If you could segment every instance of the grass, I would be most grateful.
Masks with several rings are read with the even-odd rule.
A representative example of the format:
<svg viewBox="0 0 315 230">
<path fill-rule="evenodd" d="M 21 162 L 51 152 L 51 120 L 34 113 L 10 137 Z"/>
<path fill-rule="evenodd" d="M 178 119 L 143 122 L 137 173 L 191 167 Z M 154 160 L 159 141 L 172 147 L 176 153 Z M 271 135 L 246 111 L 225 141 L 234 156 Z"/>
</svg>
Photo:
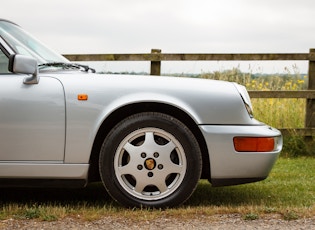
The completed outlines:
<svg viewBox="0 0 315 230">
<path fill-rule="evenodd" d="M 283 219 L 288 220 L 313 217 L 315 213 L 315 158 L 310 157 L 286 158 L 281 157 L 277 162 L 269 178 L 263 181 L 255 183 L 237 186 L 214 188 L 205 180 L 201 180 L 195 192 L 189 200 L 183 205 L 179 207 L 165 210 L 134 209 L 127 209 L 114 202 L 106 193 L 101 184 L 94 184 L 84 189 L 1 189 L 0 194 L 0 219 L 35 219 L 45 221 L 52 221 L 70 217 L 80 220 L 88 221 L 98 219 L 105 216 L 115 218 L 127 218 L 136 221 L 152 220 L 164 216 L 170 218 L 183 218 L 187 219 L 199 216 L 209 216 L 217 214 L 239 214 L 246 220 L 251 220 L 258 219 L 267 215 L 280 215 Z"/>
</svg>

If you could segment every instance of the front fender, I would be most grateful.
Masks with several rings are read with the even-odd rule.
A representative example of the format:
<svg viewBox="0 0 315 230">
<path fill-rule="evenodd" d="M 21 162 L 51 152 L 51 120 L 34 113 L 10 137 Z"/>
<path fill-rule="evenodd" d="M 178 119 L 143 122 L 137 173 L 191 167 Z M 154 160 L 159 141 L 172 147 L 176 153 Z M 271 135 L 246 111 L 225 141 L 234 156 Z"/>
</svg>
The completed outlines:
<svg viewBox="0 0 315 230">
<path fill-rule="evenodd" d="M 206 124 L 227 124 L 231 125 L 240 124 L 248 124 L 253 123 L 253 119 L 249 117 L 239 93 L 232 83 L 226 82 L 208 80 L 183 78 L 134 76 L 124 76 L 77 75 L 58 76 L 65 88 L 67 117 L 65 163 L 88 163 L 95 136 L 103 122 L 111 113 L 120 108 L 129 104 L 148 102 L 153 102 L 161 103 L 173 106 L 185 112 L 194 120 L 197 125 Z M 81 101 L 77 99 L 79 94 L 88 94 L 88 101 Z"/>
</svg>

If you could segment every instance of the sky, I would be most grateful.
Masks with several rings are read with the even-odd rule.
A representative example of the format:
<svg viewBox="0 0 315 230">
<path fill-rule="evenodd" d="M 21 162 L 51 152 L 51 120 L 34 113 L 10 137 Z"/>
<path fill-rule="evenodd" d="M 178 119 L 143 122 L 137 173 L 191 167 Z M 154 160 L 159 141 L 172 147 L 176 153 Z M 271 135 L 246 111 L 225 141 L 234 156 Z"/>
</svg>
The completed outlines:
<svg viewBox="0 0 315 230">
<path fill-rule="evenodd" d="M 87 1 L 77 0 L 1 0 L 0 18 L 11 20 L 18 24 L 38 38 L 51 48 L 63 54 L 136 53 L 148 53 L 153 49 L 160 49 L 165 53 L 308 53 L 310 48 L 315 48 L 315 0 L 265 0 L 261 1 L 249 0 L 91 0 Z M 218 69 L 223 70 L 236 66 L 255 72 L 281 72 L 284 68 L 281 63 L 267 62 L 199 62 L 181 63 L 169 62 L 161 64 L 165 72 L 204 72 Z M 148 68 L 148 63 L 107 63 L 97 64 L 106 71 L 111 69 L 124 71 L 131 67 L 130 71 L 139 71 Z M 293 71 L 295 65 L 304 73 L 307 68 L 307 62 L 285 62 L 284 65 Z"/>
</svg>

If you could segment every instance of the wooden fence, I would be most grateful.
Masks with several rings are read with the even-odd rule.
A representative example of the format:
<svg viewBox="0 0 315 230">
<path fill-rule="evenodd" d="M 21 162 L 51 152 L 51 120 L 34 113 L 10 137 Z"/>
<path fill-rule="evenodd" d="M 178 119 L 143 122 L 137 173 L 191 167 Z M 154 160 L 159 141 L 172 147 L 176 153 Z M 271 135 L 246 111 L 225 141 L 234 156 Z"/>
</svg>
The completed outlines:
<svg viewBox="0 0 315 230">
<path fill-rule="evenodd" d="M 305 127 L 300 129 L 294 129 L 294 133 L 304 136 L 315 136 L 315 49 L 310 49 L 310 53 L 274 53 L 268 54 L 264 53 L 258 54 L 250 54 L 246 53 L 238 54 L 188 54 L 176 53 L 178 54 L 161 53 L 161 50 L 156 49 L 152 49 L 151 53 L 143 54 L 66 54 L 65 57 L 72 61 L 151 61 L 150 75 L 161 75 L 161 62 L 164 61 L 296 61 L 308 61 L 309 63 L 308 73 L 309 81 L 307 90 L 293 91 L 249 91 L 250 96 L 253 98 L 305 98 L 307 101 L 306 106 L 305 123 Z M 292 131 L 288 129 L 282 129 L 281 131 L 285 134 Z"/>
</svg>

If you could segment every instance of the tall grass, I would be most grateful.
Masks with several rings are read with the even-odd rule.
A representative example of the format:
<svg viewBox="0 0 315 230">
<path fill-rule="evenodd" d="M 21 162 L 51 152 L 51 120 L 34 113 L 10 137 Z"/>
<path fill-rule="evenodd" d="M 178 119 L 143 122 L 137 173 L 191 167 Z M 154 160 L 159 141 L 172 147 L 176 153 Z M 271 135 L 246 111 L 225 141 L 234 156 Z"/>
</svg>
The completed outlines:
<svg viewBox="0 0 315 230">
<path fill-rule="evenodd" d="M 237 67 L 233 69 L 220 72 L 206 73 L 201 74 L 201 78 L 229 81 L 236 82 L 242 85 L 246 86 L 247 90 L 259 90 L 263 91 L 280 90 L 303 90 L 307 89 L 308 79 L 307 75 L 300 74 L 297 68 L 293 68 L 293 74 L 287 68 L 285 74 L 279 74 L 269 75 L 246 73 L 241 72 Z M 305 123 L 305 117 L 306 99 L 269 98 L 253 98 L 252 102 L 254 110 L 254 114 L 255 118 L 267 124 L 280 129 L 283 128 L 303 128 Z M 283 155 L 290 156 L 307 155 L 315 156 L 315 146 L 314 142 L 305 142 L 304 137 L 296 136 L 293 130 L 291 137 L 285 137 L 284 148 Z"/>
</svg>

